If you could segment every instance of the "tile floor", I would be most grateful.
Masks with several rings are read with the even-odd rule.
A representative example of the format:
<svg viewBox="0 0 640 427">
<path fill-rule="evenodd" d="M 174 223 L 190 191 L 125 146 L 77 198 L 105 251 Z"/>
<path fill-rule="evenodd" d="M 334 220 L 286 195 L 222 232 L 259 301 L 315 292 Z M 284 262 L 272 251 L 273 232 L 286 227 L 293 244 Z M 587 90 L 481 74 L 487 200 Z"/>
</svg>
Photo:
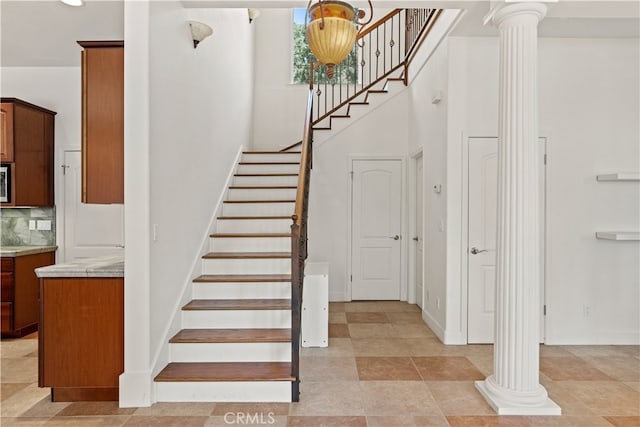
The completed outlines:
<svg viewBox="0 0 640 427">
<path fill-rule="evenodd" d="M 332 303 L 330 307 L 330 346 L 326 348 L 304 348 L 301 354 L 301 401 L 290 404 L 159 403 L 147 408 L 118 408 L 116 402 L 51 403 L 47 390 L 37 388 L 37 335 L 15 340 L 3 340 L 1 344 L 1 426 L 73 425 L 78 426 L 242 426 L 246 425 L 371 427 L 422 426 L 633 426 L 640 427 L 640 346 L 541 346 L 541 380 L 552 399 L 562 407 L 562 417 L 497 417 L 476 390 L 473 381 L 483 378 L 492 372 L 492 345 L 444 346 L 422 322 L 418 307 L 400 302 L 355 302 L 351 303 Z"/>
</svg>

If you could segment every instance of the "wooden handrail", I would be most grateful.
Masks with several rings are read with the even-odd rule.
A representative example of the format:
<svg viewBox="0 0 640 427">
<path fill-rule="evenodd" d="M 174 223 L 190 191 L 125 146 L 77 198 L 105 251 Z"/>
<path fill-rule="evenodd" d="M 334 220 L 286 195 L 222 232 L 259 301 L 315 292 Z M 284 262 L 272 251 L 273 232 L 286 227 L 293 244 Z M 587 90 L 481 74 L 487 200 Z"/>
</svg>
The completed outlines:
<svg viewBox="0 0 640 427">
<path fill-rule="evenodd" d="M 394 10 L 390 12 L 370 26 L 358 34 L 357 39 L 361 39 L 369 33 L 374 30 L 381 25 L 383 25 L 386 21 L 390 19 L 394 16 L 402 12 L 405 9 L 394 9 Z"/>
<path fill-rule="evenodd" d="M 299 175 L 294 216 L 293 220 L 296 224 L 301 225 L 303 218 L 303 207 L 305 195 L 308 169 L 307 165 L 309 158 L 309 149 L 312 126 L 312 121 L 313 89 L 309 90 L 303 135 Z"/>
</svg>

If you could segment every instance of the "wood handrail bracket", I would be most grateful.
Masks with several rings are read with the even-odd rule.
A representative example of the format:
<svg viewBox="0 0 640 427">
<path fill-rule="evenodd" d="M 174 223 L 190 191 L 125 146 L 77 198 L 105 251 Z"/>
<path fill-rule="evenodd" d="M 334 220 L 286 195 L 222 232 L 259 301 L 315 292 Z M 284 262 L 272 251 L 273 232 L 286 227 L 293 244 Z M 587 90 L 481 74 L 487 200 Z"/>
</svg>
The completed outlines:
<svg viewBox="0 0 640 427">
<path fill-rule="evenodd" d="M 354 68 L 345 74 L 354 73 L 359 76 L 357 83 L 331 83 L 320 83 L 314 89 L 314 73 L 318 73 L 317 64 L 310 64 L 310 82 L 302 141 L 283 148 L 284 152 L 301 145 L 301 157 L 294 213 L 292 217 L 291 234 L 291 377 L 295 379 L 292 383 L 292 401 L 299 402 L 299 389 L 300 377 L 299 373 L 302 299 L 305 263 L 308 255 L 307 242 L 307 225 L 310 178 L 313 161 L 313 139 L 314 125 L 332 115 L 338 110 L 355 101 L 355 99 L 366 92 L 373 91 L 373 87 L 381 81 L 394 79 L 391 75 L 399 69 L 403 69 L 401 78 L 406 86 L 408 75 L 408 68 L 416 53 L 441 12 L 433 9 L 395 9 L 360 34 L 356 46 L 357 55 L 361 60 L 350 65 Z M 327 91 L 328 86 L 332 86 L 331 108 L 327 107 L 329 95 Z M 340 96 L 336 102 L 335 85 L 339 85 Z M 343 99 L 342 94 L 343 85 L 348 95 Z M 381 46 L 379 39 L 384 39 L 386 44 Z M 325 108 L 323 112 L 318 111 L 323 103 Z M 344 69 L 338 68 L 336 73 L 342 73 Z M 401 33 L 401 27 L 404 27 L 404 38 Z M 375 50 L 371 50 L 375 39 Z M 387 51 L 390 58 L 387 62 Z M 365 73 L 370 75 L 365 79 Z M 397 54 L 398 60 L 393 59 Z"/>
</svg>

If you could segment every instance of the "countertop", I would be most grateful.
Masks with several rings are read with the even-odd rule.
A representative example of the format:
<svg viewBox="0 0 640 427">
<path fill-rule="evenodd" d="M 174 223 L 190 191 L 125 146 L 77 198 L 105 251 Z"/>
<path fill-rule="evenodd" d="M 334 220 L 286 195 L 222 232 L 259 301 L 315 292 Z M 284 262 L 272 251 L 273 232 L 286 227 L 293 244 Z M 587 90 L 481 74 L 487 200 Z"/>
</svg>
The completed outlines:
<svg viewBox="0 0 640 427">
<path fill-rule="evenodd" d="M 124 253 L 93 258 L 79 259 L 75 262 L 63 264 L 57 264 L 45 267 L 35 269 L 36 275 L 40 278 L 61 278 L 102 277 L 124 277 Z"/>
<path fill-rule="evenodd" d="M 56 251 L 57 246 L 2 246 L 0 249 L 0 256 L 5 257 L 13 257 L 29 255 Z"/>
</svg>

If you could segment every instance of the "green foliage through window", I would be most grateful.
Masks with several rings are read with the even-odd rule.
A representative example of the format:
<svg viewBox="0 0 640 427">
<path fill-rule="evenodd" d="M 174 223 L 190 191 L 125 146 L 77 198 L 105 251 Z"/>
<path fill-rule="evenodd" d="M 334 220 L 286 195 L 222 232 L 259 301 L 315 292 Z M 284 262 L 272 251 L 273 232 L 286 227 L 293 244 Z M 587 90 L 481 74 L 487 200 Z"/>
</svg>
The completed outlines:
<svg viewBox="0 0 640 427">
<path fill-rule="evenodd" d="M 310 60 L 317 61 L 311 52 L 306 39 L 305 26 L 304 22 L 305 16 L 305 9 L 294 9 L 293 18 L 293 84 L 308 84 L 309 80 Z M 317 84 L 331 83 L 342 84 L 353 84 L 357 82 L 357 53 L 355 48 L 343 62 L 335 67 L 335 74 L 333 79 L 328 79 L 326 75 L 326 66 L 321 66 L 315 70 L 314 81 Z"/>
</svg>

